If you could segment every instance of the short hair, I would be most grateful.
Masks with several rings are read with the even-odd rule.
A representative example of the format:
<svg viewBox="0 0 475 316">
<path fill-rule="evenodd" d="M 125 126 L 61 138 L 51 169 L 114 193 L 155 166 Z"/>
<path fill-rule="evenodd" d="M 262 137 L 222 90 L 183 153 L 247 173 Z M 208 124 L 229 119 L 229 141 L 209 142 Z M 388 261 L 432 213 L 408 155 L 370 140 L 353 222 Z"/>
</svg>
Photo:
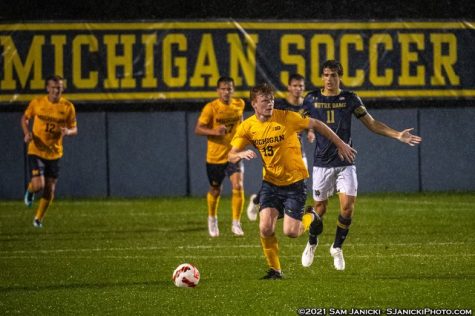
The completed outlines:
<svg viewBox="0 0 475 316">
<path fill-rule="evenodd" d="M 65 80 L 59 75 L 51 75 L 47 77 L 45 81 L 46 83 L 47 85 L 49 81 L 57 82 Z"/>
<path fill-rule="evenodd" d="M 255 100 L 256 99 L 258 95 L 274 95 L 275 91 L 274 87 L 268 83 L 262 83 L 255 86 L 250 89 L 250 98 L 251 102 Z"/>
<path fill-rule="evenodd" d="M 343 76 L 343 68 L 340 62 L 335 60 L 326 60 L 322 65 L 321 70 L 321 74 L 323 74 L 324 69 L 327 68 L 331 69 L 332 70 L 336 70 L 336 71 L 340 77 Z"/>
<path fill-rule="evenodd" d="M 221 83 L 232 83 L 233 87 L 235 85 L 234 83 L 234 79 L 231 77 L 227 76 L 223 76 L 219 78 L 217 82 L 217 87 L 219 87 Z"/>
<path fill-rule="evenodd" d="M 292 81 L 305 81 L 305 78 L 301 75 L 297 73 L 295 73 L 290 75 L 288 81 L 288 85 L 290 85 Z"/>
</svg>

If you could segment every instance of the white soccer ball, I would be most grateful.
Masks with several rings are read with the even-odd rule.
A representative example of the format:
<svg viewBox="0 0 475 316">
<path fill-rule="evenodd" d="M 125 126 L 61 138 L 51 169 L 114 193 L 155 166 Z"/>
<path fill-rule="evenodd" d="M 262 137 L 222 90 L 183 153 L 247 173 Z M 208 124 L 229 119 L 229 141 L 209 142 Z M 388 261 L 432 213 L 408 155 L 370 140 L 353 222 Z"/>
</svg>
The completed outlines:
<svg viewBox="0 0 475 316">
<path fill-rule="evenodd" d="M 173 283 L 178 287 L 189 287 L 193 288 L 199 283 L 200 277 L 200 273 L 198 269 L 193 265 L 189 263 L 183 263 L 177 267 L 173 273 L 172 277 Z"/>
</svg>

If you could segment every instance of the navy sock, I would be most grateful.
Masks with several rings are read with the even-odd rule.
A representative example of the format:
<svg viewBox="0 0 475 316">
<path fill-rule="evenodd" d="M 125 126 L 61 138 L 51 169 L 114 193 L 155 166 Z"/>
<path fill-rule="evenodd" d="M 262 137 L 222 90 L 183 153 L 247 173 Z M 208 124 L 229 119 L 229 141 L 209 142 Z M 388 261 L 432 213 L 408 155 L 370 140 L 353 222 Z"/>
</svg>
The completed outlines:
<svg viewBox="0 0 475 316">
<path fill-rule="evenodd" d="M 308 240 L 311 245 L 315 245 L 317 243 L 318 237 L 322 232 L 323 230 L 323 222 L 319 215 L 315 212 L 314 213 L 315 217 L 311 224 L 310 223 L 309 232 L 309 240 Z"/>
<path fill-rule="evenodd" d="M 345 218 L 340 215 L 339 215 L 337 223 L 337 226 L 335 238 L 333 245 L 334 248 L 341 248 L 343 243 L 345 240 L 348 234 L 349 230 L 349 226 L 351 225 L 352 220 L 351 216 L 350 218 Z"/>
</svg>

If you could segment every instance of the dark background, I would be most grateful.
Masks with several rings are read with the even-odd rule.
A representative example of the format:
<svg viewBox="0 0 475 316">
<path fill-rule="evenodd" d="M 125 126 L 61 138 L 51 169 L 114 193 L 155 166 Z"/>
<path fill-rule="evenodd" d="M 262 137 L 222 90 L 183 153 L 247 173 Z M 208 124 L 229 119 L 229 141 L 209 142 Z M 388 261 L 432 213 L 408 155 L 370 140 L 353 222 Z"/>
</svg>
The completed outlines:
<svg viewBox="0 0 475 316">
<path fill-rule="evenodd" d="M 306 1 L 298 0 L 243 0 L 239 1 L 199 0 L 177 1 L 143 0 L 131 1 L 117 0 L 113 1 L 87 0 L 38 1 L 34 0 L 1 0 L 0 5 L 0 21 L 37 20 L 53 19 L 58 20 L 99 20 L 103 21 L 133 19 L 147 20 L 162 19 L 195 19 L 218 18 L 253 19 L 323 19 L 327 20 L 356 19 L 364 20 L 377 19 L 474 19 L 475 1 L 465 0 L 405 0 L 401 1 L 387 0 L 369 0 L 365 1 L 351 0 L 329 1 L 310 0 Z"/>
</svg>

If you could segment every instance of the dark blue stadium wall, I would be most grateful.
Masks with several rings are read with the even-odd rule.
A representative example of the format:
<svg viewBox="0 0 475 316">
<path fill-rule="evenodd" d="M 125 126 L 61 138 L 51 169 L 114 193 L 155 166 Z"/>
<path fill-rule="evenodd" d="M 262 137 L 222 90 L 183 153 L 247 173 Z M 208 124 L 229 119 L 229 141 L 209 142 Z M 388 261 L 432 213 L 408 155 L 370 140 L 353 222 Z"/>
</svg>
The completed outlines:
<svg viewBox="0 0 475 316">
<path fill-rule="evenodd" d="M 208 186 L 204 162 L 206 146 L 206 138 L 194 136 L 194 126 L 199 112 L 78 112 L 79 136 L 65 139 L 65 155 L 61 163 L 61 173 L 57 191 L 57 197 L 107 197 L 204 196 Z M 354 143 L 358 151 L 357 166 L 360 193 L 373 192 L 415 192 L 422 191 L 475 190 L 475 165 L 472 160 L 475 155 L 475 131 L 472 127 L 475 120 L 475 108 L 371 109 L 372 116 L 398 129 L 415 127 L 415 133 L 423 137 L 423 143 L 417 147 L 411 147 L 390 139 L 372 134 L 356 119 L 353 126 Z M 27 178 L 25 155 L 20 124 L 21 113 L 2 112 L 0 116 L 0 125 L 5 132 L 0 134 L 0 175 L 0 199 L 21 199 Z M 247 195 L 258 190 L 261 178 L 261 162 L 257 159 L 245 164 L 245 189 Z M 311 158 L 313 146 L 306 143 L 306 154 Z M 230 194 L 229 182 L 225 183 L 225 193 Z"/>
</svg>

